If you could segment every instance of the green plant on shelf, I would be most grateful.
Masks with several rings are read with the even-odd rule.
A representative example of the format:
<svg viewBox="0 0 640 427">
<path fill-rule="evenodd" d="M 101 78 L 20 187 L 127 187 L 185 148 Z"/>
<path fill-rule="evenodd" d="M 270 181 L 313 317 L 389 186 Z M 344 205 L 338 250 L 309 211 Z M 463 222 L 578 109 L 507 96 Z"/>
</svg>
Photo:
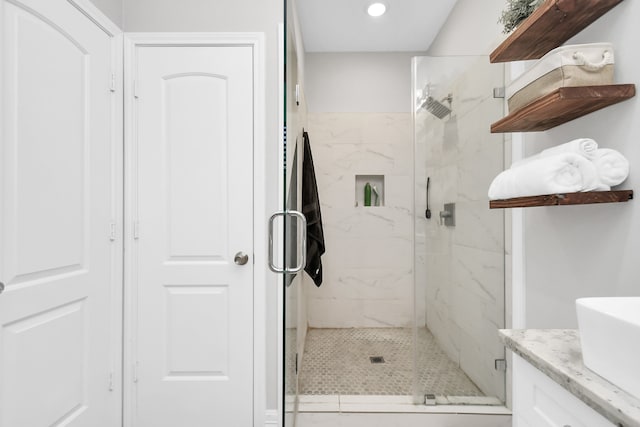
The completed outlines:
<svg viewBox="0 0 640 427">
<path fill-rule="evenodd" d="M 507 34 L 514 30 L 520 23 L 528 17 L 542 4 L 544 0 L 507 0 L 507 6 L 505 10 L 503 10 L 502 14 L 498 21 L 498 22 L 504 25 L 503 33 Z"/>
</svg>

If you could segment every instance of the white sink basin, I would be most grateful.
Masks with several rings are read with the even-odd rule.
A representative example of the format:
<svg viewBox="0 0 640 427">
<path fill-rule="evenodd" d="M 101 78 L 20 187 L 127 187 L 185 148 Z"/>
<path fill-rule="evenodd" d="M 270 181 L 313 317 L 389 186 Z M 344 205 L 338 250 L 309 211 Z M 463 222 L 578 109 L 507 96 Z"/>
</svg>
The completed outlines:
<svg viewBox="0 0 640 427">
<path fill-rule="evenodd" d="M 640 297 L 612 297 L 608 298 L 583 298 L 575 300 L 584 362 L 585 366 L 607 380 L 636 397 L 640 398 Z"/>
</svg>

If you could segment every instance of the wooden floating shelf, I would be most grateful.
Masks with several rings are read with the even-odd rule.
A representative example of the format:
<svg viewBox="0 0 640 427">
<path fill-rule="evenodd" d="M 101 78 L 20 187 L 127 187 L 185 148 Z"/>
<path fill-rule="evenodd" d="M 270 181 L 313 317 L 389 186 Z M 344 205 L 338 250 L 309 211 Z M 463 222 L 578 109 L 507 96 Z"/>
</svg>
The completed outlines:
<svg viewBox="0 0 640 427">
<path fill-rule="evenodd" d="M 571 205 L 605 203 L 613 203 L 626 202 L 633 199 L 633 190 L 619 190 L 617 191 L 604 191 L 584 192 L 557 194 L 523 197 L 501 200 L 494 200 L 490 201 L 490 209 L 511 208 L 536 207 L 543 206 Z"/>
<path fill-rule="evenodd" d="M 519 25 L 507 39 L 490 54 L 491 63 L 523 60 L 538 59 L 551 50 L 562 45 L 566 41 L 596 20 L 621 2 L 623 0 L 547 0 L 534 11 L 531 15 Z"/>
<path fill-rule="evenodd" d="M 560 88 L 551 93 L 528 104 L 491 125 L 491 133 L 539 131 L 544 131 L 592 112 L 628 99 L 635 96 L 635 84 L 620 84 L 615 85 L 572 87 Z"/>
</svg>

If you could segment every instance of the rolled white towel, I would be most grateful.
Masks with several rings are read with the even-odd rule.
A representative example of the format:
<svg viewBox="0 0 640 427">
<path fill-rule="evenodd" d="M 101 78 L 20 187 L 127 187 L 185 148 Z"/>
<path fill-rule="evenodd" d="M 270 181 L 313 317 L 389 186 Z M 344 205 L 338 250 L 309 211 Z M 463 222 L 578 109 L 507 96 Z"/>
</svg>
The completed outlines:
<svg viewBox="0 0 640 427">
<path fill-rule="evenodd" d="M 540 154 L 544 157 L 560 153 L 570 152 L 579 154 L 588 159 L 592 160 L 596 157 L 596 153 L 598 149 L 598 145 L 595 140 L 588 138 L 580 138 L 543 150 Z"/>
<path fill-rule="evenodd" d="M 611 149 L 598 149 L 593 162 L 596 167 L 600 182 L 605 185 L 614 186 L 621 184 L 629 176 L 629 162 L 622 154 L 615 150 Z"/>
<path fill-rule="evenodd" d="M 518 167 L 531 161 L 544 157 L 546 157 L 561 153 L 576 153 L 592 161 L 596 157 L 596 153 L 598 149 L 598 145 L 595 140 L 587 138 L 580 138 L 544 150 L 536 155 L 526 158 L 512 164 L 510 168 Z"/>
<path fill-rule="evenodd" d="M 499 174 L 493 181 L 489 189 L 488 195 L 490 200 L 495 200 L 529 196 L 571 192 L 601 190 L 608 189 L 599 182 L 595 165 L 583 156 L 572 152 L 565 152 L 534 159 L 515 168 L 508 169 Z"/>
</svg>

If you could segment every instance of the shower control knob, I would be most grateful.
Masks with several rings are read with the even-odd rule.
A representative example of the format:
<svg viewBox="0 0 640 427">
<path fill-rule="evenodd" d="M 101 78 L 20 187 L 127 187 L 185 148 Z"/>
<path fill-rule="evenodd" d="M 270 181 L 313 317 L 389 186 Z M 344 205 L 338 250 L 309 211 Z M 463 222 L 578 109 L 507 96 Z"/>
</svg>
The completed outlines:
<svg viewBox="0 0 640 427">
<path fill-rule="evenodd" d="M 4 290 L 5 288 L 5 284 L 2 282 L 0 282 L 0 295 Z"/>
<path fill-rule="evenodd" d="M 247 264 L 249 258 L 247 254 L 244 254 L 243 252 L 239 252 L 235 254 L 234 260 L 235 264 L 239 265 L 243 265 Z"/>
</svg>

